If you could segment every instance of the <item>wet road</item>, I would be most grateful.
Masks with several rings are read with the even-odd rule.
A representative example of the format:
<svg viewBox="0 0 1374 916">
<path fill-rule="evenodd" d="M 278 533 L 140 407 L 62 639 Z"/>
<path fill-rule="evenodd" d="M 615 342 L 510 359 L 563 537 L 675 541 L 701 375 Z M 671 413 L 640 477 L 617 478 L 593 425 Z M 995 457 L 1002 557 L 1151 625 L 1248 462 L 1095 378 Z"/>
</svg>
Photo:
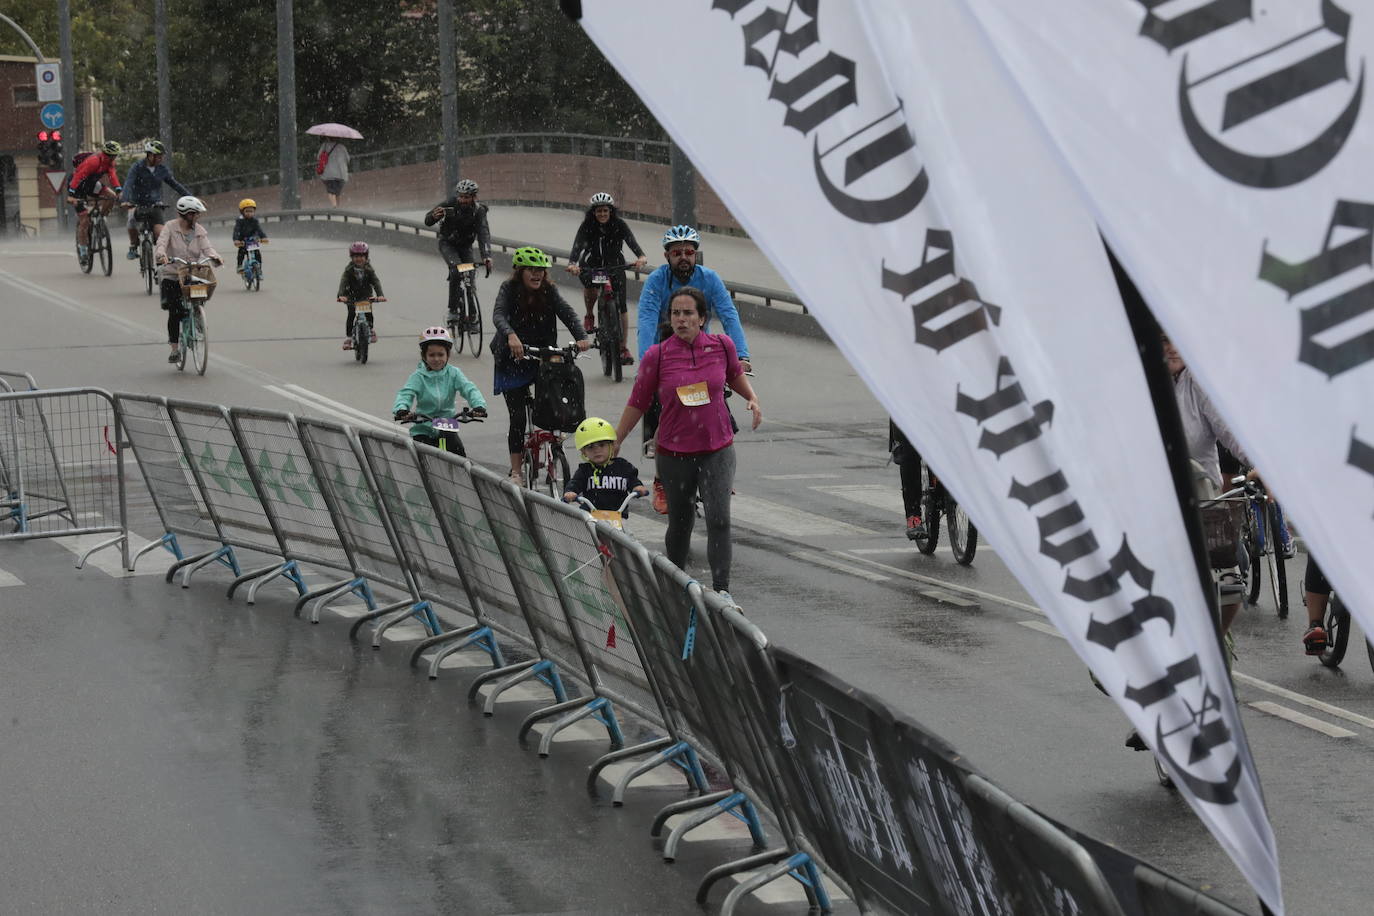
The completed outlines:
<svg viewBox="0 0 1374 916">
<path fill-rule="evenodd" d="M 1151 762 L 1120 747 L 1127 726 L 1111 704 L 1091 687 L 1080 666 L 988 547 L 981 547 L 972 568 L 958 567 L 944 550 L 929 558 L 917 556 L 902 536 L 896 471 L 885 465 L 886 417 L 844 361 L 824 342 L 751 330 L 766 426 L 740 435 L 733 593 L 773 639 L 808 655 L 933 727 L 1011 792 L 1051 815 L 1150 860 L 1252 912 L 1257 910 L 1237 872 L 1181 801 L 1155 784 Z M 0 368 L 30 369 L 46 385 L 84 383 L 385 424 L 395 389 L 414 365 L 413 333 L 442 316 L 443 272 L 436 259 L 378 245 L 374 259 L 390 298 L 379 319 L 382 338 L 365 368 L 339 350 L 343 321 L 331 295 L 345 258 L 335 242 L 277 239 L 268 253 L 264 291 L 249 295 L 225 281 L 213 304 L 211 372 L 203 379 L 180 375 L 165 364 L 161 314 L 139 288 L 134 267 L 120 262 L 113 279 L 80 276 L 64 246 L 49 242 L 0 248 L 0 304 L 8 332 L 0 343 Z M 1359 861 L 1372 823 L 1369 756 L 1374 742 L 1374 677 L 1355 646 L 1343 673 L 1323 669 L 1300 653 L 1299 565 L 1291 568 L 1293 617 L 1279 622 L 1268 594 L 1238 622 L 1240 695 L 1277 835 L 1290 912 L 1365 913 L 1374 878 L 1358 867 L 1332 881 L 1332 863 Z M 503 462 L 505 410 L 497 400 L 491 422 L 463 431 L 469 454 L 494 466 Z M 590 359 L 584 366 L 589 411 L 616 420 L 629 388 L 603 380 Z M 490 390 L 490 354 L 455 359 L 486 392 Z M 659 519 L 635 515 L 629 527 L 653 547 L 661 536 Z M 490 725 L 448 712 L 448 725 L 468 740 Z M 488 307 L 499 279 L 478 283 Z M 216 616 L 243 610 L 213 599 Z M 1348 789 L 1333 792 L 1333 772 Z"/>
</svg>

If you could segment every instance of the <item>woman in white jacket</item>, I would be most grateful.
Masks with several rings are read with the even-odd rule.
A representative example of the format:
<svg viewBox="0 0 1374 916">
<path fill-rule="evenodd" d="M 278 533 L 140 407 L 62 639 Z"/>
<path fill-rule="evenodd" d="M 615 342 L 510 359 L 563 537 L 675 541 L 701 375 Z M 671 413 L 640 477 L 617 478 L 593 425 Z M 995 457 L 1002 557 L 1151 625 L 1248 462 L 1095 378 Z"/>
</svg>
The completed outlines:
<svg viewBox="0 0 1374 916">
<path fill-rule="evenodd" d="M 177 258 L 192 262 L 208 257 L 216 268 L 222 266 L 223 260 L 211 244 L 205 227 L 198 224 L 198 217 L 208 209 L 197 197 L 187 195 L 177 200 L 175 207 L 179 218 L 165 227 L 155 246 L 155 262 L 164 266 L 161 275 L 161 307 L 168 312 L 167 325 L 170 354 L 167 362 L 176 362 L 178 358 L 180 323 L 183 316 L 181 287 L 178 274 L 174 267 L 167 266 L 172 259 Z"/>
</svg>

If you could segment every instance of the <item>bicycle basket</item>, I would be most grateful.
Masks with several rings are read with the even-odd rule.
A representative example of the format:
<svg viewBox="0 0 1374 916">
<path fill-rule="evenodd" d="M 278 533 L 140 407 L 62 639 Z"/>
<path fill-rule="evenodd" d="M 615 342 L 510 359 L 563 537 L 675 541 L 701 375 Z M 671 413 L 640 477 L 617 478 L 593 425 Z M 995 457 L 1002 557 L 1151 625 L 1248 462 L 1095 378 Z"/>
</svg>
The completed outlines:
<svg viewBox="0 0 1374 916">
<path fill-rule="evenodd" d="M 542 429 L 559 432 L 571 432 L 585 419 L 584 384 L 582 374 L 574 362 L 541 362 L 540 369 L 535 383 L 533 413 L 533 424 Z"/>
<path fill-rule="evenodd" d="M 178 265 L 178 277 L 183 286 L 187 298 L 204 302 L 208 302 L 212 295 L 217 284 L 212 268 L 208 265 Z"/>
<path fill-rule="evenodd" d="M 1247 505 L 1244 499 L 1227 499 L 1202 508 L 1201 512 L 1206 546 L 1211 567 L 1215 569 L 1223 569 L 1238 566 L 1238 548 L 1243 535 Z"/>
</svg>

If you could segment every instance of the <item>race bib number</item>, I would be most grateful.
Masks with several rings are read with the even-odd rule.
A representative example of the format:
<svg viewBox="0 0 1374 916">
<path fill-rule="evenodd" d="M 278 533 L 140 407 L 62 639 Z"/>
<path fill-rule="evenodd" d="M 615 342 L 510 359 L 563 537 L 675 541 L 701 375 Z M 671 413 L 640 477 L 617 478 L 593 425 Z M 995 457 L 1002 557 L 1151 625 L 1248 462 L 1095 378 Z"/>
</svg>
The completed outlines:
<svg viewBox="0 0 1374 916">
<path fill-rule="evenodd" d="M 681 386 L 676 389 L 678 399 L 685 407 L 697 407 L 704 406 L 710 403 L 709 392 L 707 383 L 703 381 L 691 385 Z"/>
</svg>

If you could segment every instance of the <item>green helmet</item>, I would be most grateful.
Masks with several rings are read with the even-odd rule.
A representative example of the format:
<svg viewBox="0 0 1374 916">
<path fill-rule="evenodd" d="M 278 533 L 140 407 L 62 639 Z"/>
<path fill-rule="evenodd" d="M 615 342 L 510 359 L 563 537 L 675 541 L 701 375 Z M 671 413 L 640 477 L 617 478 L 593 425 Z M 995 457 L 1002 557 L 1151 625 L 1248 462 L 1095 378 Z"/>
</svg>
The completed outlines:
<svg viewBox="0 0 1374 916">
<path fill-rule="evenodd" d="M 549 256 L 538 248 L 530 246 L 516 248 L 513 254 L 512 263 L 514 268 L 549 268 L 552 262 Z"/>
<path fill-rule="evenodd" d="M 118 142 L 111 140 L 107 140 L 102 144 L 101 149 L 102 152 L 112 157 L 120 155 L 122 148 Z"/>
<path fill-rule="evenodd" d="M 580 451 L 590 445 L 600 442 L 615 442 L 616 438 L 615 430 L 610 423 L 600 417 L 588 417 L 577 426 L 574 436 L 575 447 Z"/>
</svg>

